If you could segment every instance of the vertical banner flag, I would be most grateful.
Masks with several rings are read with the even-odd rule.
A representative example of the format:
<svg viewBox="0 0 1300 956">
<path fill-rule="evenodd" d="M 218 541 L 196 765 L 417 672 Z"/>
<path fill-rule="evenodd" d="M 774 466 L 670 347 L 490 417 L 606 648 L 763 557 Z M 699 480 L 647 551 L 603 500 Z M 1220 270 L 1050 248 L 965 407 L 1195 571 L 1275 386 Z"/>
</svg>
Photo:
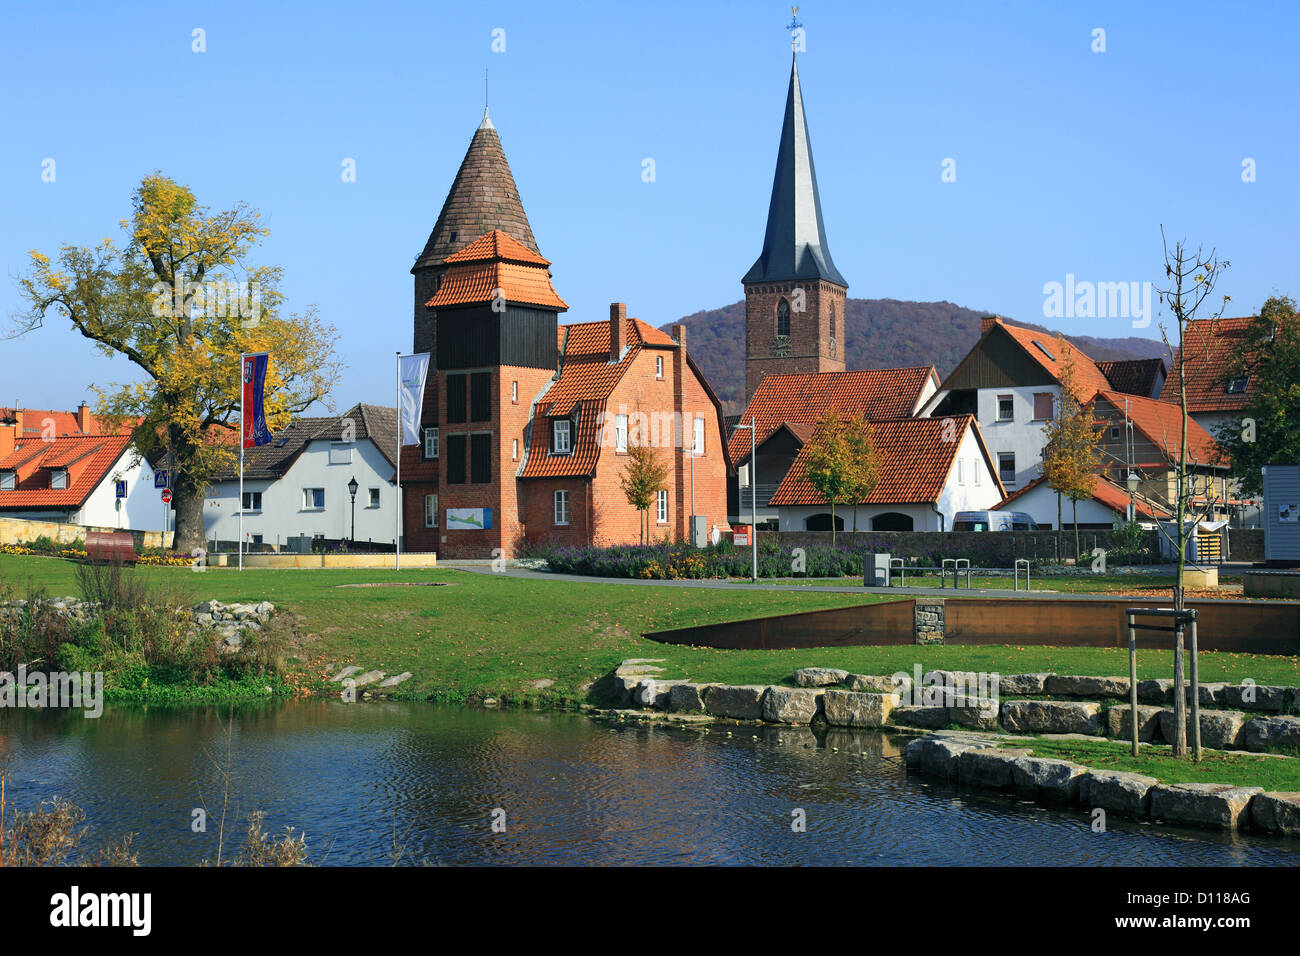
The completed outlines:
<svg viewBox="0 0 1300 956">
<path fill-rule="evenodd" d="M 419 444 L 421 440 L 419 424 L 422 416 L 423 398 L 430 359 L 429 352 L 399 356 L 399 395 L 400 405 L 399 412 L 401 427 L 401 445 Z"/>
<path fill-rule="evenodd" d="M 243 358 L 242 389 L 242 448 L 250 448 L 271 443 L 272 440 L 266 425 L 264 406 L 264 393 L 265 381 L 268 364 L 268 353 L 247 354 Z"/>
</svg>

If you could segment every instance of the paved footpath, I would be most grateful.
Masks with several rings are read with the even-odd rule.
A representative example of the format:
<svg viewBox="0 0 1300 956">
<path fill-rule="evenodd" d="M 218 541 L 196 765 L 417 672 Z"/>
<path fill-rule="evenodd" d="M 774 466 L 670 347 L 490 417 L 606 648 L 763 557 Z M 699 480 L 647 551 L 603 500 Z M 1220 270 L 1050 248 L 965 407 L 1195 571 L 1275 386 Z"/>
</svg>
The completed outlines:
<svg viewBox="0 0 1300 956">
<path fill-rule="evenodd" d="M 677 579 L 671 580 L 618 578 L 572 575 L 514 567 L 501 571 L 493 571 L 489 562 L 477 563 L 448 562 L 439 562 L 439 569 L 485 574 L 501 574 L 507 577 L 561 582 L 733 590 L 816 592 L 890 596 L 902 599 L 914 596 L 983 597 L 993 598 L 1002 597 L 1043 600 L 1088 600 L 1111 601 L 1125 597 L 1135 600 L 1150 600 L 1146 597 L 1111 593 L 1090 593 L 1047 591 L 1015 591 L 1011 589 L 961 589 L 904 586 L 887 588 L 845 585 L 756 584 L 751 582 L 715 579 Z M 1135 575 L 1134 587 L 1142 587 L 1141 578 Z M 1238 605 L 1244 599 L 1221 599 Z"/>
</svg>

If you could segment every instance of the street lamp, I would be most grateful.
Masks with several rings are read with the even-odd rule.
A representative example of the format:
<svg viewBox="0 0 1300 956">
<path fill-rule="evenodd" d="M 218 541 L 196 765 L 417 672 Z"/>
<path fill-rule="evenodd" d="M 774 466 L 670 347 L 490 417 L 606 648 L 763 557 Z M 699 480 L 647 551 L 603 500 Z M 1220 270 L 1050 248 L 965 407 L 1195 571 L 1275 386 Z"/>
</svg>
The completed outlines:
<svg viewBox="0 0 1300 956">
<path fill-rule="evenodd" d="M 359 485 L 355 477 L 352 477 L 347 486 L 351 499 L 352 531 L 350 541 L 355 541 L 355 500 Z"/>
<path fill-rule="evenodd" d="M 749 430 L 751 434 L 751 455 L 749 461 L 749 477 L 751 489 L 751 517 L 750 536 L 752 552 L 752 581 L 757 583 L 758 577 L 758 568 L 756 534 L 756 494 L 757 484 L 755 444 L 756 429 L 752 415 L 749 425 L 737 424 L 734 430 Z"/>
<path fill-rule="evenodd" d="M 1130 495 L 1130 511 L 1129 518 L 1130 522 L 1136 521 L 1136 513 L 1135 496 L 1141 480 L 1135 471 L 1130 469 L 1126 478 L 1126 482 Z"/>
</svg>

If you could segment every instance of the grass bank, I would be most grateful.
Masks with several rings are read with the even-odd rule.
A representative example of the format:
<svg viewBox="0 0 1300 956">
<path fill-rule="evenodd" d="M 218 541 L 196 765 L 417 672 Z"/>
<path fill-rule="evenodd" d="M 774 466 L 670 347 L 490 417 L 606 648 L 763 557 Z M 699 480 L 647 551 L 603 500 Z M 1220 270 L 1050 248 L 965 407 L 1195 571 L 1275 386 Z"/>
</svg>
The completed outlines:
<svg viewBox="0 0 1300 956">
<path fill-rule="evenodd" d="M 1127 652 L 1121 649 L 1018 646 L 920 646 L 823 648 L 807 650 L 739 651 L 661 645 L 640 637 L 643 632 L 769 615 L 873 603 L 907 596 L 769 589 L 738 590 L 610 582 L 588 583 L 556 578 L 535 579 L 450 570 L 221 569 L 152 568 L 148 573 L 183 578 L 197 599 L 275 603 L 290 630 L 284 653 L 284 691 L 295 685 L 325 689 L 324 678 L 345 664 L 414 676 L 402 686 L 403 697 L 459 702 L 475 696 L 494 696 L 508 703 L 535 700 L 555 704 L 586 699 L 586 687 L 628 657 L 663 658 L 666 676 L 730 683 L 781 683 L 798 667 L 816 665 L 874 674 L 937 668 L 1013 673 L 1046 671 L 1104 675 L 1127 675 Z M 1300 658 L 1204 652 L 1199 665 L 1202 681 L 1239 681 L 1248 677 L 1262 684 L 1300 684 Z M 44 586 L 51 594 L 77 594 L 73 563 L 59 559 L 0 555 L 0 584 Z M 1139 657 L 1139 677 L 1171 677 L 1173 652 L 1143 649 Z M 543 691 L 533 685 L 542 679 L 554 682 Z M 174 691 L 181 702 L 187 688 L 179 684 Z M 439 586 L 381 587 L 390 583 Z"/>
<path fill-rule="evenodd" d="M 1132 757 L 1130 743 L 1098 739 L 1093 741 L 1036 737 L 1028 743 L 1008 742 L 1006 746 L 1023 746 L 1031 748 L 1035 756 L 1066 760 L 1094 769 L 1138 772 L 1155 778 L 1166 784 L 1191 783 L 1228 783 L 1239 786 L 1258 786 L 1271 791 L 1300 792 L 1300 760 L 1268 755 L 1204 750 L 1200 763 L 1173 757 L 1169 745 L 1141 744 L 1138 758 Z"/>
</svg>

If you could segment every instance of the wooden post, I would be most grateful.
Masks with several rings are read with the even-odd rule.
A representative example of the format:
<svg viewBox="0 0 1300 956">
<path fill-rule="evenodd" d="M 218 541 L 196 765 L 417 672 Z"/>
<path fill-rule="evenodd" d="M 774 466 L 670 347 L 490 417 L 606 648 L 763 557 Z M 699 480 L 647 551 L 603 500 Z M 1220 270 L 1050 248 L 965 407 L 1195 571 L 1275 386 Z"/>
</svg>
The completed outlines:
<svg viewBox="0 0 1300 956">
<path fill-rule="evenodd" d="M 1184 650 L 1183 624 L 1180 616 L 1175 616 L 1174 684 L 1175 692 L 1174 702 L 1176 731 L 1173 746 L 1173 757 L 1185 757 L 1187 752 L 1187 723 L 1186 690 L 1184 679 L 1184 666 L 1183 662 Z"/>
<path fill-rule="evenodd" d="M 1201 761 L 1201 731 L 1199 721 L 1199 697 L 1197 620 L 1194 616 L 1190 623 L 1191 676 L 1193 745 L 1193 757 L 1195 761 Z"/>
<path fill-rule="evenodd" d="M 1135 620 L 1134 615 L 1128 614 L 1128 634 L 1130 691 L 1132 756 L 1137 757 L 1139 753 L 1138 707 L 1136 663 L 1136 643 Z"/>
</svg>

